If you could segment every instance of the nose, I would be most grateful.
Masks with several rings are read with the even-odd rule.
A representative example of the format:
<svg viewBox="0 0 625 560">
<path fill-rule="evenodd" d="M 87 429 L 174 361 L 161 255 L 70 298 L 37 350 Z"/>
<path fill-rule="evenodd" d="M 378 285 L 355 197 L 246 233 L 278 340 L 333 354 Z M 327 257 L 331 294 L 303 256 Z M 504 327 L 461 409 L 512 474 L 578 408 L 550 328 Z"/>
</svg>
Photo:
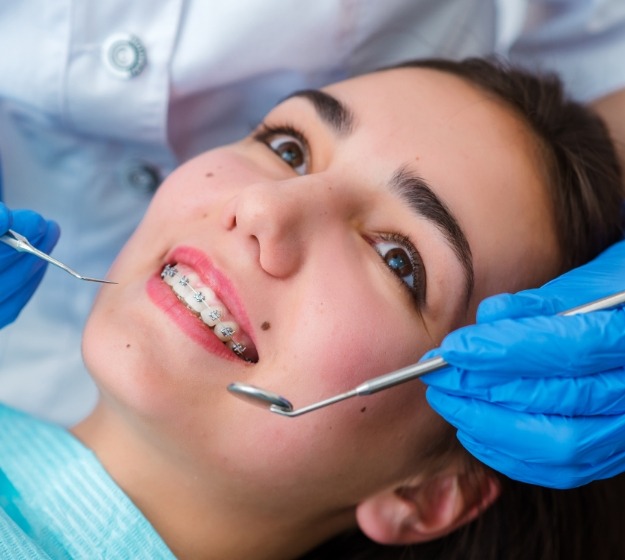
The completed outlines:
<svg viewBox="0 0 625 560">
<path fill-rule="evenodd" d="M 306 258 L 311 242 L 331 219 L 331 209 L 332 188 L 329 182 L 308 176 L 285 180 L 256 183 L 242 189 L 225 210 L 224 223 L 229 230 L 242 236 L 246 247 L 255 252 L 260 266 L 269 274 L 278 278 L 284 278 L 296 273 Z"/>
</svg>

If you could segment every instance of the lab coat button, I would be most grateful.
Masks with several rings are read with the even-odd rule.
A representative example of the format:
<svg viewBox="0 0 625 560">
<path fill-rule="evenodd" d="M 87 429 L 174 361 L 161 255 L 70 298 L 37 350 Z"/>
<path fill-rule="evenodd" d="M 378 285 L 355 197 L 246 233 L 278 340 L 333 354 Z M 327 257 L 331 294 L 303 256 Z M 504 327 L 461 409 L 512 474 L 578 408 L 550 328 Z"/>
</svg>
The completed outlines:
<svg viewBox="0 0 625 560">
<path fill-rule="evenodd" d="M 111 73 L 118 77 L 125 79 L 130 79 L 139 75 L 143 70 L 147 63 L 147 58 L 145 48 L 140 40 L 132 34 L 121 33 L 111 36 L 105 43 L 103 51 L 103 59 L 106 66 Z"/>
<path fill-rule="evenodd" d="M 156 191 L 161 182 L 161 176 L 158 170 L 154 167 L 146 164 L 138 163 L 134 163 L 127 167 L 124 179 L 126 185 L 140 192 L 150 194 Z"/>
</svg>

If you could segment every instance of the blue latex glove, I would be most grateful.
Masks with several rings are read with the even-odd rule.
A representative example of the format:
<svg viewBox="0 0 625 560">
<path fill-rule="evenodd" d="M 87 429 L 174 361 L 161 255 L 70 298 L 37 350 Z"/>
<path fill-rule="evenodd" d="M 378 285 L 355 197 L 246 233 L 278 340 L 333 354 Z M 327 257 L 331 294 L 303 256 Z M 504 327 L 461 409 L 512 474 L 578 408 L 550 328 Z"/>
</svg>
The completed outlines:
<svg viewBox="0 0 625 560">
<path fill-rule="evenodd" d="M 47 263 L 39 258 L 19 252 L 0 242 L 0 329 L 15 320 L 38 286 L 45 272 Z M 55 245 L 60 235 L 59 226 L 54 222 L 48 221 L 35 212 L 27 210 L 10 210 L 0 201 L 0 235 L 4 234 L 9 228 L 27 237 L 32 244 L 44 252 L 49 253 Z"/>
<path fill-rule="evenodd" d="M 625 308 L 566 317 L 554 317 L 553 314 L 625 289 L 625 241 L 621 241 L 590 263 L 566 274 L 538 289 L 490 298 L 480 304 L 476 325 L 463 328 L 448 335 L 440 347 L 425 356 L 440 355 L 453 366 L 421 378 L 429 386 L 426 394 L 430 405 L 458 430 L 458 438 L 467 450 L 484 463 L 516 480 L 554 488 L 569 488 L 625 472 Z"/>
</svg>

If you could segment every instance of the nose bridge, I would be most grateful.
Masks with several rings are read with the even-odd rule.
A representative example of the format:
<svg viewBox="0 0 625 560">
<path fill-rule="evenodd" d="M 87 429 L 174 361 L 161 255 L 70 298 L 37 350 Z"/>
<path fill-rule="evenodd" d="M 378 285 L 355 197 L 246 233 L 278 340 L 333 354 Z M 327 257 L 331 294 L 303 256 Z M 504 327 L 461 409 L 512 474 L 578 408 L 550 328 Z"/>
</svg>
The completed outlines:
<svg viewBox="0 0 625 560">
<path fill-rule="evenodd" d="M 292 204 L 295 208 L 287 208 L 296 212 L 306 209 L 308 215 L 316 209 L 324 208 L 328 201 L 332 196 L 334 190 L 331 178 L 328 173 L 316 173 L 314 174 L 306 175 L 264 184 L 267 188 L 269 193 L 279 198 L 284 204 L 285 209 Z"/>
<path fill-rule="evenodd" d="M 259 252 L 259 261 L 262 267 L 273 276 L 284 277 L 297 271 L 308 254 L 308 248 L 313 241 L 314 235 L 323 229 L 325 223 L 332 219 L 333 211 L 332 197 L 334 189 L 328 180 L 314 175 L 310 175 L 283 180 L 259 182 L 244 188 L 238 195 L 233 223 L 241 233 L 257 241 Z"/>
<path fill-rule="evenodd" d="M 331 204 L 336 192 L 330 179 L 320 174 L 313 174 L 290 179 L 258 183 L 250 186 L 247 195 L 254 205 L 264 210 L 264 215 L 273 217 L 271 225 L 276 228 L 285 227 L 290 229 L 296 226 L 300 228 L 315 227 L 315 220 L 329 217 L 329 211 L 333 209 L 338 210 L 337 204 Z"/>
</svg>

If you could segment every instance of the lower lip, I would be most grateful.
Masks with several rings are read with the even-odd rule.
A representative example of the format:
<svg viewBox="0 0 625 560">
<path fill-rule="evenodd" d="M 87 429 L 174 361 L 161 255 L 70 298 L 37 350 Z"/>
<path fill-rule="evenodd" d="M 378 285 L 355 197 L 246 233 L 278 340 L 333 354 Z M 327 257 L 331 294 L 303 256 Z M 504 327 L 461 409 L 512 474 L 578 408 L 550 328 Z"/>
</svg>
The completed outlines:
<svg viewBox="0 0 625 560">
<path fill-rule="evenodd" d="M 158 273 L 149 279 L 146 285 L 146 289 L 149 297 L 155 305 L 161 309 L 180 329 L 187 336 L 207 351 L 219 357 L 232 361 L 240 362 L 241 360 L 214 335 L 210 329 L 181 302 L 168 285 L 163 282 Z"/>
</svg>

